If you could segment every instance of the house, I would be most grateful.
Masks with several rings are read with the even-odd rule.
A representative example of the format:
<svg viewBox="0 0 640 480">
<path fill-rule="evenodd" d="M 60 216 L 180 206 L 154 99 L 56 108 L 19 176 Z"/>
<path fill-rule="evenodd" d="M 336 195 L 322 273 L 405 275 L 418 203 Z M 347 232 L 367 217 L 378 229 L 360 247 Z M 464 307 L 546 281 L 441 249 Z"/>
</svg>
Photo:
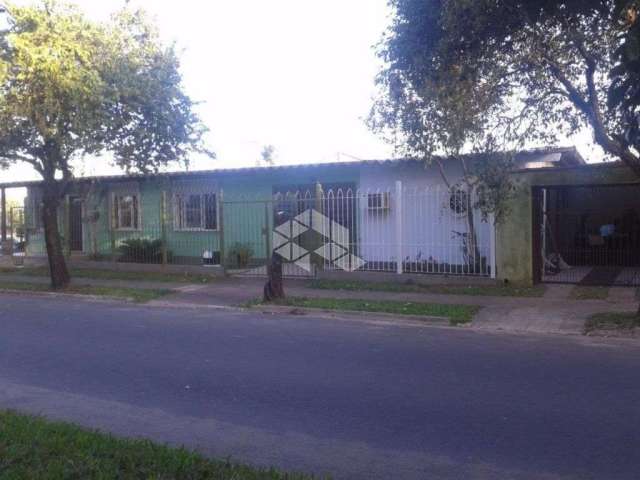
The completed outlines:
<svg viewBox="0 0 640 480">
<path fill-rule="evenodd" d="M 534 208 L 541 192 L 546 192 L 562 178 L 570 184 L 582 178 L 587 184 L 604 181 L 584 172 L 594 171 L 573 148 L 549 148 L 522 152 L 516 155 L 516 180 L 523 185 L 513 203 L 512 214 L 498 226 L 468 206 L 474 204 L 463 189 L 447 189 L 438 168 L 413 159 L 380 160 L 167 173 L 154 175 L 110 176 L 78 179 L 73 185 L 60 212 L 61 231 L 71 258 L 103 262 L 190 265 L 224 264 L 226 268 L 261 274 L 272 249 L 290 261 L 289 273 L 305 275 L 317 270 L 364 271 L 492 277 L 522 283 L 545 280 L 544 268 L 554 256 L 569 261 L 569 253 L 555 252 L 549 234 L 542 235 L 540 215 Z M 43 233 L 38 214 L 41 198 L 39 182 L 0 185 L 0 189 L 26 187 L 25 217 L 27 225 L 26 256 L 32 258 L 45 256 Z M 459 161 L 443 160 L 444 173 L 454 184 L 463 177 Z"/>
</svg>

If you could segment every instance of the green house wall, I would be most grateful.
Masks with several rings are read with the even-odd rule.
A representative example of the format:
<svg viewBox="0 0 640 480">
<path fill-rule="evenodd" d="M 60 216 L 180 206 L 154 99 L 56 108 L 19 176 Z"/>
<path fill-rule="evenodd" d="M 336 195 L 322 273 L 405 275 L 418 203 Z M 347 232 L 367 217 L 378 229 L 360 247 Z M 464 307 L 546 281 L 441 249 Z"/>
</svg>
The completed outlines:
<svg viewBox="0 0 640 480">
<path fill-rule="evenodd" d="M 275 170 L 258 174 L 254 172 L 234 173 L 222 172 L 195 178 L 155 177 L 126 179 L 118 182 L 105 181 L 91 188 L 79 184 L 73 187 L 68 195 L 84 197 L 85 215 L 87 211 L 98 211 L 98 220 L 92 225 L 85 220 L 83 230 L 83 254 L 108 258 L 113 255 L 113 247 L 118 247 L 123 240 L 135 238 L 160 239 L 164 236 L 168 250 L 176 263 L 200 263 L 204 251 L 219 252 L 223 249 L 229 251 L 236 245 L 249 246 L 254 260 L 265 259 L 268 247 L 266 234 L 273 228 L 273 204 L 272 199 L 274 188 L 283 186 L 312 185 L 318 182 L 325 184 L 350 182 L 357 185 L 359 181 L 359 171 L 357 167 L 344 166 L 339 168 L 324 169 L 320 167 L 285 170 Z M 181 231 L 174 228 L 173 209 L 173 193 L 191 191 L 212 192 L 217 194 L 218 206 L 218 231 Z M 135 231 L 115 231 L 111 228 L 110 205 L 113 193 L 135 187 L 140 197 L 140 228 Z M 32 230 L 29 235 L 28 255 L 45 255 L 43 229 Z M 67 208 L 63 204 L 59 210 L 59 223 L 62 237 L 67 231 Z M 163 192 L 167 192 L 166 225 L 164 231 L 162 225 Z M 37 198 L 36 187 L 29 190 L 29 197 Z M 27 216 L 34 215 L 34 208 L 27 208 Z M 28 200 L 27 205 L 34 203 Z"/>
</svg>

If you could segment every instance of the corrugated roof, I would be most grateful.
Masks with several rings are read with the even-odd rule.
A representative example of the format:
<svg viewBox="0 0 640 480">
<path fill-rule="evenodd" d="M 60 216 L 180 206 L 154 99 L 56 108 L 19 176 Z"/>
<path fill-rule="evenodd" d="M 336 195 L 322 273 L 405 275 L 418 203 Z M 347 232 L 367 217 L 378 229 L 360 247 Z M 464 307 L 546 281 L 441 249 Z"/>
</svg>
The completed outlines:
<svg viewBox="0 0 640 480">
<path fill-rule="evenodd" d="M 344 167 L 350 167 L 384 165 L 400 165 L 413 162 L 420 163 L 424 161 L 416 158 L 395 158 L 391 159 L 374 159 L 334 162 L 281 165 L 253 167 L 225 168 L 202 170 L 165 172 L 146 174 L 139 173 L 82 177 L 73 180 L 77 183 L 88 182 L 97 182 L 122 181 L 149 178 L 160 178 L 201 177 L 213 175 L 222 175 L 244 173 L 263 173 L 276 171 Z M 558 154 L 566 154 L 570 165 L 581 165 L 586 163 L 574 147 L 550 147 L 526 150 L 519 152 L 515 156 L 528 156 Z M 43 181 L 31 181 L 0 183 L 0 188 L 17 188 L 35 186 L 39 185 Z M 477 155 L 467 155 L 468 158 L 473 158 Z"/>
</svg>

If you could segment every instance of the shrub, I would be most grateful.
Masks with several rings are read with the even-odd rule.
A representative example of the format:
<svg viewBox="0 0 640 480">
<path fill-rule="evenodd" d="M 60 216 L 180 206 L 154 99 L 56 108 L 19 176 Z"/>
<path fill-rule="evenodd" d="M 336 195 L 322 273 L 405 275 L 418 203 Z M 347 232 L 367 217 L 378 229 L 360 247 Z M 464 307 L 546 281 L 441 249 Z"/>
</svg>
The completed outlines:
<svg viewBox="0 0 640 480">
<path fill-rule="evenodd" d="M 250 245 L 246 244 L 239 243 L 235 243 L 229 250 L 227 256 L 229 264 L 242 268 L 246 267 L 249 263 L 254 254 L 253 250 Z"/>
<path fill-rule="evenodd" d="M 162 241 L 159 239 L 140 239 L 135 238 L 122 241 L 118 249 L 120 254 L 119 261 L 123 262 L 138 263 L 158 264 L 162 263 Z M 167 260 L 171 262 L 171 252 L 167 251 Z"/>
</svg>

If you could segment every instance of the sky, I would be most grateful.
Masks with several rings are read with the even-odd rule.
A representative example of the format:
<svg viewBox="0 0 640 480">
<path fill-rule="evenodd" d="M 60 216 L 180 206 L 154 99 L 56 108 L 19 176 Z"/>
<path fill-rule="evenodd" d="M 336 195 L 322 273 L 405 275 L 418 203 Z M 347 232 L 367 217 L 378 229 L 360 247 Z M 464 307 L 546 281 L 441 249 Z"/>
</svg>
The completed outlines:
<svg viewBox="0 0 640 480">
<path fill-rule="evenodd" d="M 392 148 L 370 132 L 364 122 L 375 94 L 374 78 L 380 66 L 374 47 L 391 19 L 386 0 L 182 0 L 178 2 L 151 0 L 130 0 L 133 6 L 144 8 L 154 17 L 166 42 L 175 42 L 182 53 L 182 70 L 186 92 L 195 100 L 203 102 L 198 108 L 203 121 L 211 129 L 207 142 L 217 155 L 217 160 L 201 159 L 193 162 L 191 169 L 223 168 L 255 165 L 265 144 L 276 146 L 275 163 L 280 164 L 325 162 L 358 158 L 386 158 L 393 155 Z M 124 5 L 124 0 L 74 0 L 86 13 L 97 20 L 106 19 L 115 10 Z M 75 175 L 119 173 L 117 169 L 105 167 L 105 160 L 91 159 Z M 0 173 L 3 181 L 37 178 L 25 165 Z M 597 158 L 597 153 L 590 150 L 588 133 L 570 142 L 579 144 L 581 153 L 589 158 Z M 17 0 L 24 5 L 31 0 Z"/>
<path fill-rule="evenodd" d="M 192 99 L 203 102 L 198 111 L 210 131 L 208 142 L 218 159 L 194 161 L 193 169 L 251 166 L 256 164 L 264 145 L 275 145 L 275 162 L 281 164 L 335 161 L 342 152 L 342 160 L 348 160 L 350 155 L 360 158 L 382 158 L 392 155 L 392 149 L 368 130 L 364 123 L 375 91 L 374 78 L 379 67 L 374 48 L 388 22 L 387 0 L 208 0 L 184 0 L 177 2 L 150 0 L 132 0 L 132 5 L 142 7 L 154 17 L 166 42 L 175 41 L 181 53 L 185 89 Z M 105 19 L 125 1 L 75 0 L 78 5 L 94 19 Z M 111 169 L 95 166 L 106 162 L 93 162 L 77 175 L 113 173 Z M 25 166 L 10 171 L 11 180 L 34 176 Z"/>
</svg>

